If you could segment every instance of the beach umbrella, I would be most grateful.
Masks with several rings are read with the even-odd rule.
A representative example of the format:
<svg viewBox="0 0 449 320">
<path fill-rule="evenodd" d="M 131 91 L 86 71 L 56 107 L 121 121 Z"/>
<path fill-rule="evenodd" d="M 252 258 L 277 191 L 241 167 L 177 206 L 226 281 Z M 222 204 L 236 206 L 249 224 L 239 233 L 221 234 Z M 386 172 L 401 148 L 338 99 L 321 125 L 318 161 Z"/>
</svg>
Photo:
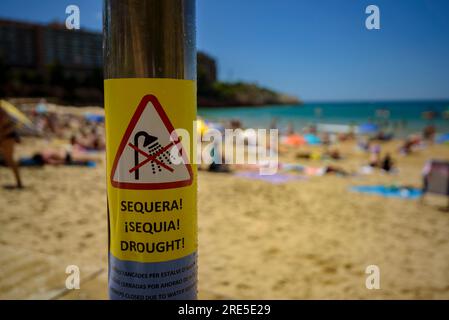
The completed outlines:
<svg viewBox="0 0 449 320">
<path fill-rule="evenodd" d="M 89 113 L 85 113 L 84 118 L 85 116 L 85 119 L 91 122 L 100 123 L 104 122 L 105 118 L 105 116 L 100 114 Z"/>
<path fill-rule="evenodd" d="M 36 133 L 36 130 L 31 120 L 29 120 L 27 116 L 24 114 L 12 104 L 4 100 L 0 100 L 0 107 L 10 118 L 15 124 L 17 129 L 22 132 L 27 133 Z"/>
<path fill-rule="evenodd" d="M 379 129 L 378 125 L 371 123 L 367 123 L 359 125 L 358 129 L 358 133 L 363 134 L 370 134 L 375 133 L 379 131 Z"/>
<path fill-rule="evenodd" d="M 204 120 L 198 117 L 197 120 L 197 133 L 200 137 L 205 134 L 208 130 L 209 128 L 207 124 L 206 124 Z"/>
<path fill-rule="evenodd" d="M 313 134 L 309 134 L 311 133 L 303 135 L 305 140 L 306 140 L 307 144 L 312 145 L 316 145 L 321 144 L 321 141 L 319 137 Z"/>
<path fill-rule="evenodd" d="M 302 136 L 298 134 L 291 134 L 286 137 L 283 143 L 287 145 L 294 146 L 301 146 L 307 143 L 306 142 L 306 141 L 303 136 Z"/>
</svg>

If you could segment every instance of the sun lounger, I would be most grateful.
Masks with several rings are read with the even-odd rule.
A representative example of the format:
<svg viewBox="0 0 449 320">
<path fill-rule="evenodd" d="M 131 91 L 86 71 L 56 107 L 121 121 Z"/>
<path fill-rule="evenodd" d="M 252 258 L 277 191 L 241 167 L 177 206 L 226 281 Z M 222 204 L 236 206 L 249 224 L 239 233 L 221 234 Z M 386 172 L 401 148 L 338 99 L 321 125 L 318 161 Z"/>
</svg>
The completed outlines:
<svg viewBox="0 0 449 320">
<path fill-rule="evenodd" d="M 445 161 L 431 160 L 425 166 L 423 172 L 423 196 L 428 193 L 432 193 L 442 195 L 448 197 L 448 210 L 449 208 L 449 162 Z"/>
</svg>

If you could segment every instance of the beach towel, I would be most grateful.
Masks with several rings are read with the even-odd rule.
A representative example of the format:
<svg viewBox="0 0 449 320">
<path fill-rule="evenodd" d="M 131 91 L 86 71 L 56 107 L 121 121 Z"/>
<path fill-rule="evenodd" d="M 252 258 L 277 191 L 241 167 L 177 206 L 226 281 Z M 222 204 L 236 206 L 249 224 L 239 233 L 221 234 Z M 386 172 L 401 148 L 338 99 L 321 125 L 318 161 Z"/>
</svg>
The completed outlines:
<svg viewBox="0 0 449 320">
<path fill-rule="evenodd" d="M 435 142 L 436 140 L 436 143 L 440 144 L 445 143 L 449 143 L 449 133 L 446 133 L 442 134 L 436 137 Z"/>
<path fill-rule="evenodd" d="M 250 171 L 241 171 L 235 173 L 236 176 L 245 178 L 253 180 L 259 180 L 267 182 L 273 184 L 280 184 L 292 181 L 299 181 L 304 180 L 307 178 L 302 176 L 297 175 L 281 174 L 278 173 L 273 175 L 262 175 L 258 172 Z"/>
<path fill-rule="evenodd" d="M 301 165 L 302 164 L 292 163 L 280 163 L 279 168 L 283 171 L 291 171 L 298 172 L 302 173 L 305 169 L 305 166 Z"/>
<path fill-rule="evenodd" d="M 409 199 L 414 199 L 419 198 L 422 194 L 422 190 L 417 188 L 401 187 L 393 186 L 376 185 L 372 186 L 356 186 L 349 189 L 354 192 L 364 193 L 383 196 L 384 197 L 396 198 Z"/>
</svg>

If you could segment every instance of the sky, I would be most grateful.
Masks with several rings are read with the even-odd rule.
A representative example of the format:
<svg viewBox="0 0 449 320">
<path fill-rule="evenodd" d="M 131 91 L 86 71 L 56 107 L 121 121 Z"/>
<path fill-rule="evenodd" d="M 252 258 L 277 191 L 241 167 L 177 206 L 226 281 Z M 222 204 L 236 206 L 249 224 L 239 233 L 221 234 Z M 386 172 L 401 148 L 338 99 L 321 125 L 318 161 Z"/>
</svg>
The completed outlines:
<svg viewBox="0 0 449 320">
<path fill-rule="evenodd" d="M 305 101 L 364 101 L 449 99 L 449 0 L 275 0 L 197 0 L 197 47 L 217 59 L 219 79 L 225 81 L 247 81 L 299 97 Z M 102 0 L 0 0 L 0 17 L 38 22 L 65 21 L 65 7 L 70 4 L 78 5 L 81 12 L 81 28 L 101 31 L 102 20 Z M 380 30 L 368 30 L 365 26 L 366 15 L 365 10 L 372 3 L 380 8 Z"/>
</svg>

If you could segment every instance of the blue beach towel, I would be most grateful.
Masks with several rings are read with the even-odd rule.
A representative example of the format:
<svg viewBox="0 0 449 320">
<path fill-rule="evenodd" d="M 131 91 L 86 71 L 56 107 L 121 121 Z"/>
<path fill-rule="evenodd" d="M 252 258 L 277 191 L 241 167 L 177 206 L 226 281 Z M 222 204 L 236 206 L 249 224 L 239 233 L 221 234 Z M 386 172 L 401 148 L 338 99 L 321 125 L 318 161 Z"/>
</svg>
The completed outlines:
<svg viewBox="0 0 449 320">
<path fill-rule="evenodd" d="M 436 139 L 435 139 L 437 143 L 441 144 L 442 143 L 448 143 L 449 141 L 449 133 L 444 133 L 446 134 L 442 134 L 436 137 Z"/>
<path fill-rule="evenodd" d="M 380 195 L 386 197 L 396 198 L 409 199 L 414 199 L 419 198 L 422 194 L 421 189 L 390 186 L 377 185 L 375 186 L 356 186 L 349 189 L 354 192 L 364 193 L 369 194 Z"/>
</svg>

